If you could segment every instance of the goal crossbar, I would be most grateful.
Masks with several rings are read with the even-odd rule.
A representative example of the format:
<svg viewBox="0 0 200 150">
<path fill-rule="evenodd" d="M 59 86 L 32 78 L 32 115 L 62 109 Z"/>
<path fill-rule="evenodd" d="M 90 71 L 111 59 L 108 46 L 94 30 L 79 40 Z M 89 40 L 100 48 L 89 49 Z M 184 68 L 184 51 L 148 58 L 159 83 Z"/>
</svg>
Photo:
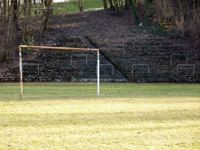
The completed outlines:
<svg viewBox="0 0 200 150">
<path fill-rule="evenodd" d="M 58 50 L 65 51 L 77 51 L 82 52 L 95 51 L 97 54 L 97 96 L 101 95 L 100 94 L 100 50 L 95 48 L 82 48 L 66 47 L 59 47 L 43 46 L 27 45 L 19 45 L 19 64 L 20 80 L 20 98 L 22 101 L 23 97 L 23 63 L 22 54 L 22 50 L 26 48 L 35 49 L 49 50 L 53 50 L 58 51 Z"/>
<path fill-rule="evenodd" d="M 88 51 L 99 51 L 99 49 L 93 48 L 81 48 L 67 47 L 57 47 L 45 46 L 41 46 L 27 45 L 20 45 L 19 48 L 20 50 L 20 46 L 22 51 L 23 48 L 38 49 L 55 50 L 70 51 L 83 51 L 81 52 Z"/>
</svg>

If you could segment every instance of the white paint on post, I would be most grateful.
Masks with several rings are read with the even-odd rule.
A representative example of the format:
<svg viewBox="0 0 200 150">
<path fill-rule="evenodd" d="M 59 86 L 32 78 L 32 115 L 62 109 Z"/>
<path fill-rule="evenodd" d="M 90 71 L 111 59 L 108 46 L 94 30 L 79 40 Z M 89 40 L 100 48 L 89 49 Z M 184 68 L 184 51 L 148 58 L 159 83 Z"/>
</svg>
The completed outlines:
<svg viewBox="0 0 200 150">
<path fill-rule="evenodd" d="M 99 49 L 91 48 L 81 48 L 65 47 L 58 47 L 42 46 L 26 45 L 20 45 L 19 48 L 19 63 L 20 79 L 20 99 L 23 99 L 23 72 L 22 55 L 22 49 L 25 48 L 36 49 L 34 48 L 39 49 L 43 49 L 43 50 L 47 49 L 54 50 L 73 51 L 85 52 L 90 51 L 96 51 L 97 53 L 97 96 L 100 96 L 100 51 Z M 71 64 L 73 63 L 72 56 L 71 58 Z"/>
<path fill-rule="evenodd" d="M 100 58 L 99 49 L 97 52 L 97 96 L 100 96 Z"/>
<path fill-rule="evenodd" d="M 23 97 L 23 72 L 22 59 L 22 48 L 23 47 L 19 46 L 19 64 L 20 78 L 20 98 L 22 101 Z"/>
</svg>

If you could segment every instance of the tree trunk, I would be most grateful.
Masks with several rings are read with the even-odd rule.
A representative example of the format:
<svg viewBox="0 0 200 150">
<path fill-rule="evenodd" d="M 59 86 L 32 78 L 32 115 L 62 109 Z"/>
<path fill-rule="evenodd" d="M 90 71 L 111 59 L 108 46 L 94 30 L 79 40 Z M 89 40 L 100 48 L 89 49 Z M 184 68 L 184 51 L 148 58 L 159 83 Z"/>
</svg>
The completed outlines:
<svg viewBox="0 0 200 150">
<path fill-rule="evenodd" d="M 130 2 L 129 4 L 130 0 L 125 0 L 125 9 L 127 10 L 129 8 L 130 4 Z"/>
<path fill-rule="evenodd" d="M 136 24 L 140 23 L 139 22 L 139 18 L 137 12 L 136 8 L 137 10 L 136 5 L 136 0 L 129 0 L 132 11 L 132 13 L 133 13 Z"/>
<path fill-rule="evenodd" d="M 115 10 L 115 8 L 112 0 L 108 0 L 110 5 L 110 9 L 113 10 Z"/>
<path fill-rule="evenodd" d="M 108 9 L 107 0 L 103 0 L 103 5 L 105 10 L 107 10 Z"/>
<path fill-rule="evenodd" d="M 78 0 L 78 4 L 80 12 L 83 12 L 83 0 Z"/>
</svg>

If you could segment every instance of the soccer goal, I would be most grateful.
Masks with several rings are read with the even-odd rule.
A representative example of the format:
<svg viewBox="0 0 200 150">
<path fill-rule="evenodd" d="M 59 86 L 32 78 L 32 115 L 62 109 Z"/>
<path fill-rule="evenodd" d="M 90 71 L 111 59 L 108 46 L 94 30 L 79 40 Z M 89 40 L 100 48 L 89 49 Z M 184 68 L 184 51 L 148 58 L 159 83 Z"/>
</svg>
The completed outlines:
<svg viewBox="0 0 200 150">
<path fill-rule="evenodd" d="M 101 95 L 100 94 L 100 51 L 99 49 L 91 48 L 82 48 L 66 47 L 57 47 L 45 46 L 41 46 L 25 45 L 19 45 L 19 64 L 20 80 L 19 78 L 20 84 L 20 99 L 23 99 L 24 92 L 23 91 L 24 86 L 23 85 L 23 60 L 22 51 L 27 50 L 37 49 L 38 50 L 44 50 L 59 51 L 57 50 L 62 51 L 74 51 L 84 53 L 82 52 L 87 52 L 92 51 L 96 52 L 97 56 L 97 63 L 96 70 L 97 86 L 97 96 Z"/>
</svg>

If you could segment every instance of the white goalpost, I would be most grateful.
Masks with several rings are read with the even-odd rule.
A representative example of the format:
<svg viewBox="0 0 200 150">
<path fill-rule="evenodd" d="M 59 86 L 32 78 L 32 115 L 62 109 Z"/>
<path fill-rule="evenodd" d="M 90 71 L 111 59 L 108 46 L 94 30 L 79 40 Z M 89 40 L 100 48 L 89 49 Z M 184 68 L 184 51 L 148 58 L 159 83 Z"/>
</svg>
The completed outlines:
<svg viewBox="0 0 200 150">
<path fill-rule="evenodd" d="M 22 50 L 26 48 L 34 49 L 49 50 L 54 50 L 71 51 L 77 51 L 82 52 L 95 51 L 97 54 L 97 72 L 96 70 L 97 78 L 97 96 L 101 95 L 100 94 L 100 51 L 99 49 L 91 48 L 81 48 L 65 47 L 57 47 L 45 46 L 41 46 L 25 45 L 19 45 L 19 64 L 20 80 L 19 78 L 20 86 L 20 97 L 21 101 L 23 98 L 23 65 Z"/>
</svg>

